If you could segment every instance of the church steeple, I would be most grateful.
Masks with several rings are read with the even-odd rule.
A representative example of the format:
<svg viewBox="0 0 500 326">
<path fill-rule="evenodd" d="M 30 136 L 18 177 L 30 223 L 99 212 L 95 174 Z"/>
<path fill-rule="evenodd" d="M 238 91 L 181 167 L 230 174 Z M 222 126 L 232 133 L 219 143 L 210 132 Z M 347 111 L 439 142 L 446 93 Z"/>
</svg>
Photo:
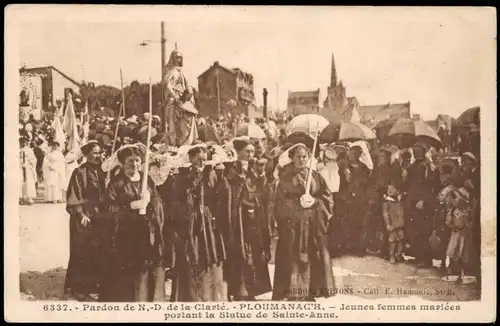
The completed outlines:
<svg viewBox="0 0 500 326">
<path fill-rule="evenodd" d="M 337 86 L 337 75 L 335 63 L 334 58 L 333 52 L 332 54 L 331 71 L 331 82 L 330 87 L 334 87 Z"/>
</svg>

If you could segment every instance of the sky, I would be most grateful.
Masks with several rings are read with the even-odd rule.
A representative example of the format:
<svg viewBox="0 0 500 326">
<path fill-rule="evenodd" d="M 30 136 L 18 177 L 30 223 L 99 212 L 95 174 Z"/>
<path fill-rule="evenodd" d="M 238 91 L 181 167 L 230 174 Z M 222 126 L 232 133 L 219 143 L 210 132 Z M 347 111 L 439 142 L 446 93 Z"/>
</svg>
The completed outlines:
<svg viewBox="0 0 500 326">
<path fill-rule="evenodd" d="M 313 90 L 320 88 L 323 102 L 330 79 L 331 57 L 334 53 L 338 77 L 346 87 L 348 97 L 356 96 L 361 105 L 370 105 L 411 101 L 411 113 L 417 113 L 426 119 L 434 119 L 438 113 L 450 114 L 455 117 L 468 108 L 475 106 L 495 108 L 496 101 L 496 24 L 494 11 L 480 8 L 300 7 L 225 7 L 217 6 L 149 8 L 142 9 L 110 7 L 100 10 L 86 7 L 74 6 L 65 10 L 46 12 L 40 9 L 39 16 L 25 14 L 19 22 L 19 62 L 29 67 L 53 65 L 76 80 L 83 80 L 120 87 L 120 68 L 126 85 L 133 80 L 158 82 L 161 78 L 160 21 L 165 20 L 167 60 L 176 42 L 184 57 L 184 71 L 190 84 L 198 88 L 197 77 L 216 61 L 229 68 L 239 68 L 253 74 L 257 106 L 262 104 L 262 87 L 268 89 L 268 106 L 285 110 L 288 91 Z M 145 40 L 154 40 L 145 47 L 138 45 Z"/>
</svg>

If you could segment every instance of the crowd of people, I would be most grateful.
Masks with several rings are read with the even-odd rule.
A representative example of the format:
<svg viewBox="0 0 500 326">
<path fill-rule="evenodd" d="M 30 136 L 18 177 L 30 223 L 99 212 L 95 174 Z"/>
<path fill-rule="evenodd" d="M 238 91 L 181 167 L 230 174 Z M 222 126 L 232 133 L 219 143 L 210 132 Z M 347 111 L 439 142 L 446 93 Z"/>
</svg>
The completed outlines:
<svg viewBox="0 0 500 326">
<path fill-rule="evenodd" d="M 467 275 L 480 280 L 480 159 L 471 148 L 451 157 L 423 142 L 416 142 L 406 149 L 383 144 L 382 140 L 323 144 L 317 148 L 305 143 L 289 141 L 283 131 L 264 120 L 253 122 L 244 117 L 221 117 L 217 120 L 198 118 L 199 140 L 190 144 L 187 154 L 190 166 L 173 169 L 164 183 L 156 184 L 151 180 L 143 184 L 142 166 L 145 162 L 148 115 L 123 119 L 92 117 L 90 123 L 90 140 L 76 152 L 68 152 L 52 137 L 51 120 L 21 130 L 20 148 L 23 176 L 20 204 L 33 204 L 38 182 L 44 182 L 45 200 L 52 203 L 66 201 L 66 209 L 70 215 L 70 253 L 65 290 L 79 300 L 95 300 L 89 295 L 97 293 L 100 301 L 166 301 L 164 282 L 172 278 L 171 301 L 210 301 L 253 300 L 261 294 L 272 291 L 274 300 L 312 300 L 316 297 L 330 297 L 335 286 L 331 258 L 346 255 L 379 255 L 394 264 L 403 262 L 410 255 L 418 266 L 432 268 L 433 260 L 441 260 L 442 274 L 456 276 L 454 280 L 463 281 Z M 209 166 L 214 145 L 226 142 L 231 138 L 234 160 Z M 266 138 L 236 137 L 236 126 L 242 123 L 259 123 L 266 132 Z M 166 140 L 161 131 L 161 119 L 154 115 L 151 152 Z M 103 171 L 101 163 L 110 155 L 116 155 L 120 164 L 111 175 Z M 271 286 L 268 264 L 275 257 L 274 287 Z M 309 188 L 308 206 L 301 201 L 307 184 Z M 277 242 L 274 256 L 272 242 Z M 316 161 L 311 171 L 310 160 Z"/>
</svg>

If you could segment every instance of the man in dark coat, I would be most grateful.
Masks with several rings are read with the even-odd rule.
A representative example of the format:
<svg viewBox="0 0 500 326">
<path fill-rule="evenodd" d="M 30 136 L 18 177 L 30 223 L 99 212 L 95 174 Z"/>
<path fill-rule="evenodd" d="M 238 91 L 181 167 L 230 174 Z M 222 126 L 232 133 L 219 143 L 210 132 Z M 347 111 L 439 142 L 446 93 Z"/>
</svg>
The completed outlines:
<svg viewBox="0 0 500 326">
<path fill-rule="evenodd" d="M 86 162 L 74 170 L 71 176 L 67 191 L 67 202 L 66 209 L 70 216 L 70 255 L 65 285 L 65 292 L 74 296 L 79 301 L 91 300 L 90 294 L 97 293 L 101 272 L 103 268 L 102 244 L 102 240 L 107 238 L 105 234 L 106 230 L 102 220 L 102 213 L 104 209 L 103 201 L 105 186 L 105 174 L 101 168 L 101 149 L 97 141 L 91 141 L 80 148 L 86 158 Z"/>
</svg>

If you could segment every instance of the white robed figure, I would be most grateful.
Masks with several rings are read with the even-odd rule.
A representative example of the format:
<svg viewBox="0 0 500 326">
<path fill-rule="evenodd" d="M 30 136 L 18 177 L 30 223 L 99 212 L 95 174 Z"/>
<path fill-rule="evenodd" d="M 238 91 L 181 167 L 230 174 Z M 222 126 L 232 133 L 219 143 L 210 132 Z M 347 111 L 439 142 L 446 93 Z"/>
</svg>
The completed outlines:
<svg viewBox="0 0 500 326">
<path fill-rule="evenodd" d="M 28 204 L 30 205 L 34 203 L 33 199 L 37 196 L 36 188 L 36 182 L 37 178 L 36 167 L 36 157 L 32 149 L 28 145 L 28 140 L 24 138 L 20 138 L 20 168 L 21 172 L 20 193 L 20 204 Z"/>
<path fill-rule="evenodd" d="M 62 153 L 59 148 L 59 144 L 56 140 L 50 143 L 50 151 L 46 154 L 43 165 L 43 171 L 45 187 L 44 200 L 51 203 L 63 202 L 63 193 L 66 189 L 67 186 L 66 181 L 66 168 L 64 155 Z"/>
</svg>

